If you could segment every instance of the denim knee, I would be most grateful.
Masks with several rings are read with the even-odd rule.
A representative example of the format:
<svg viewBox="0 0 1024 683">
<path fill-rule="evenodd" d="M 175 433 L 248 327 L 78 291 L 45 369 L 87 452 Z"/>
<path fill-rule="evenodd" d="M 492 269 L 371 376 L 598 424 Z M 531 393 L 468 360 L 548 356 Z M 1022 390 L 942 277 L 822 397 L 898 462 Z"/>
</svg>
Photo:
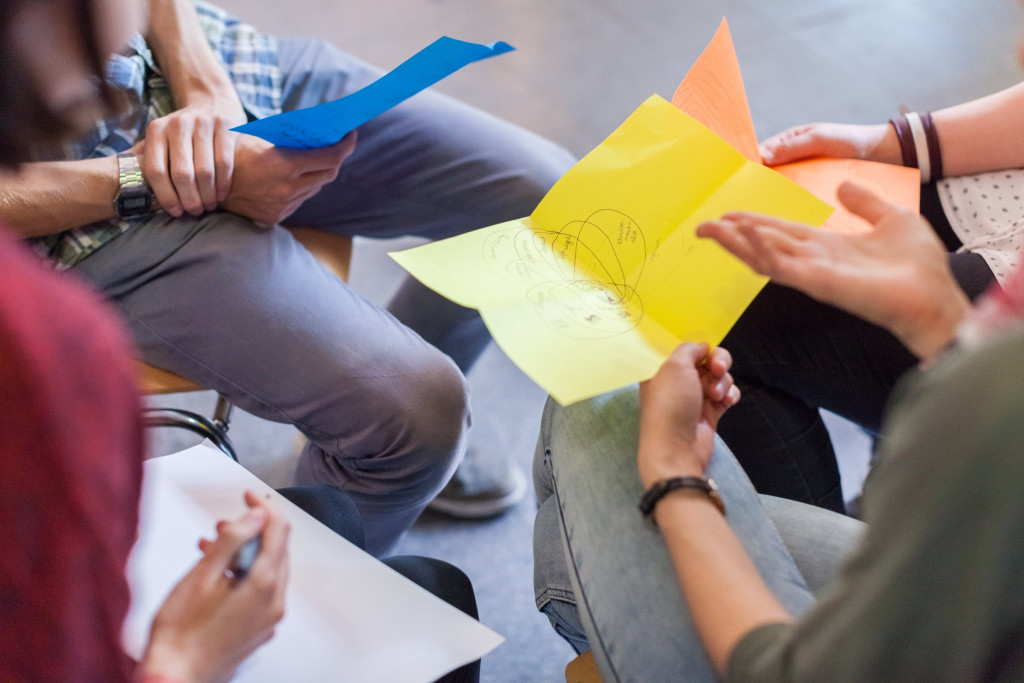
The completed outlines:
<svg viewBox="0 0 1024 683">
<path fill-rule="evenodd" d="M 534 582 L 536 606 L 549 620 L 555 631 L 579 653 L 586 651 L 589 647 L 576 604 L 563 545 L 562 530 L 559 516 L 557 496 L 550 496 L 541 502 L 535 519 L 534 534 Z"/>
<path fill-rule="evenodd" d="M 538 610 L 546 616 L 557 634 L 561 637 L 579 654 L 590 650 L 589 642 L 580 622 L 578 611 L 575 602 L 546 596 L 542 602 L 538 602 Z"/>
</svg>

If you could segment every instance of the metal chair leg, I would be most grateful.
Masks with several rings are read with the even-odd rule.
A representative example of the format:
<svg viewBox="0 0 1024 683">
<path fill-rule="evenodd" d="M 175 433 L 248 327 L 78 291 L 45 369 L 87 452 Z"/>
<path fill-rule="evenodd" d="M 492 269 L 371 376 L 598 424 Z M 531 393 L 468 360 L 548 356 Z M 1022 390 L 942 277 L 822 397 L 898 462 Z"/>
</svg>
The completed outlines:
<svg viewBox="0 0 1024 683">
<path fill-rule="evenodd" d="M 232 404 L 223 397 L 219 397 L 213 420 L 190 411 L 173 408 L 148 408 L 144 410 L 144 422 L 147 427 L 177 427 L 186 429 L 209 439 L 223 452 L 237 462 L 238 458 L 234 447 L 227 433 Z"/>
<path fill-rule="evenodd" d="M 213 423 L 217 426 L 226 434 L 229 428 L 231 415 L 233 408 L 231 401 L 222 395 L 218 394 L 218 398 L 212 419 Z"/>
</svg>

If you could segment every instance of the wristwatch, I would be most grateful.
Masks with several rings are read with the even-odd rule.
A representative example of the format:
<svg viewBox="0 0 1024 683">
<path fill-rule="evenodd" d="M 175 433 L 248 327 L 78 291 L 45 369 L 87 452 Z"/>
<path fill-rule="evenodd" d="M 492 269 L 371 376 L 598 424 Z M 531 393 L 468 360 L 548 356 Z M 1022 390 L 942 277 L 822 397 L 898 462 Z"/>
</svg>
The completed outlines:
<svg viewBox="0 0 1024 683">
<path fill-rule="evenodd" d="M 119 171 L 119 189 L 114 200 L 115 209 L 118 216 L 123 219 L 145 216 L 152 212 L 153 204 L 153 194 L 144 181 L 138 159 L 133 153 L 122 153 L 117 155 Z"/>
</svg>

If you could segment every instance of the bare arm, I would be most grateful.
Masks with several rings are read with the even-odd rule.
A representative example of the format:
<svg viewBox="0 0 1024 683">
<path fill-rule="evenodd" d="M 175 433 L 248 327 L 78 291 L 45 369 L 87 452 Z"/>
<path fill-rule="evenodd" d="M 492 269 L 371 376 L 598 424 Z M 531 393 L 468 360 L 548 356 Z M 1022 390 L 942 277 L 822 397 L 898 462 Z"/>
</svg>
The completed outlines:
<svg viewBox="0 0 1024 683">
<path fill-rule="evenodd" d="M 1024 82 L 982 98 L 937 111 L 932 114 L 941 145 L 943 165 L 946 175 L 962 175 L 1002 169 L 1024 167 Z"/>
<path fill-rule="evenodd" d="M 932 112 L 939 138 L 945 176 L 955 176 L 1009 168 L 1024 168 L 1024 82 L 982 98 Z M 806 158 L 825 156 L 862 159 L 902 165 L 899 143 L 891 126 L 887 123 L 864 125 L 829 123 L 812 123 L 791 128 L 764 141 L 761 146 L 762 157 L 770 165 L 778 165 Z"/>
<path fill-rule="evenodd" d="M 691 492 L 687 494 L 670 494 L 658 507 L 655 516 L 664 537 L 690 612 L 714 668 L 721 674 L 725 672 L 730 654 L 742 638 L 755 628 L 772 623 L 786 623 L 794 620 L 766 586 L 757 569 L 717 508 Z"/>
<path fill-rule="evenodd" d="M 204 104 L 212 100 L 223 99 L 231 101 L 241 108 L 229 77 L 220 65 L 202 30 L 198 16 L 191 0 L 149 0 L 149 31 L 145 37 L 163 71 L 171 89 L 177 107 L 181 108 L 196 104 Z"/>
<path fill-rule="evenodd" d="M 0 220 L 17 233 L 25 237 L 43 236 L 116 216 L 113 200 L 118 188 L 118 165 L 115 157 L 79 161 L 24 164 L 18 172 L 0 175 Z"/>
<path fill-rule="evenodd" d="M 679 581 L 698 632 L 716 670 L 723 674 L 732 651 L 742 637 L 761 624 L 791 622 L 792 618 L 769 591 L 757 569 L 720 512 L 701 491 L 677 490 L 664 497 L 655 508 L 655 518 L 663 535 Z M 708 353 L 706 345 L 681 344 L 652 379 L 640 386 L 640 434 L 637 465 L 645 490 L 658 481 L 674 476 L 698 476 L 704 473 L 711 456 L 717 422 L 726 409 L 740 399 L 728 373 L 732 358 L 721 348 Z"/>
<path fill-rule="evenodd" d="M 227 134 L 228 127 L 244 121 L 244 112 L 228 77 L 219 64 L 202 31 L 195 9 L 190 0 L 150 0 L 150 27 L 147 39 L 162 67 L 179 111 L 154 122 L 147 131 L 146 155 L 136 148 L 147 181 L 152 185 L 158 201 L 171 215 L 182 216 L 183 206 L 196 215 L 227 198 L 233 171 L 236 134 Z M 116 217 L 113 200 L 118 188 L 117 161 L 112 157 L 80 161 L 25 164 L 17 174 L 5 175 L 0 190 L 0 219 L 25 238 L 49 234 Z"/>
</svg>

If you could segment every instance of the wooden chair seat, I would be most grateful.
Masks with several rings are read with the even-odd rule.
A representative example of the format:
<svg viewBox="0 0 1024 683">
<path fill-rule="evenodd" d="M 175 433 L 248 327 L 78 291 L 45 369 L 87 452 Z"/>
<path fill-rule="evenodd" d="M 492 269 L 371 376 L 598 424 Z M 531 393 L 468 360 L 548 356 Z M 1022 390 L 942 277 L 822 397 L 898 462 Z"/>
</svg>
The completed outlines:
<svg viewBox="0 0 1024 683">
<path fill-rule="evenodd" d="M 565 673 L 567 683 L 602 683 L 602 679 L 595 660 L 591 651 L 587 651 L 574 659 L 566 666 Z"/>
</svg>

